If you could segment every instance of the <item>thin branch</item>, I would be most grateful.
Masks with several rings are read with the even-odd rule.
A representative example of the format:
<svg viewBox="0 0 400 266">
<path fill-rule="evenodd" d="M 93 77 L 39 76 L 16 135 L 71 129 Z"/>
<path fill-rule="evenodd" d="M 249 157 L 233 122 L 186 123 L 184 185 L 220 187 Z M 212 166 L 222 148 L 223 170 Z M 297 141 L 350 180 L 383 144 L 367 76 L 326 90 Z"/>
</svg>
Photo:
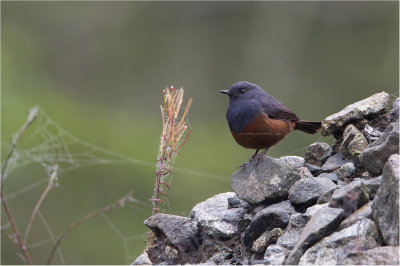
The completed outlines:
<svg viewBox="0 0 400 266">
<path fill-rule="evenodd" d="M 29 113 L 28 117 L 25 123 L 21 128 L 18 133 L 15 137 L 12 142 L 11 148 L 8 154 L 4 163 L 1 171 L 0 190 L 1 200 L 8 218 L 16 237 L 19 247 L 23 253 L 27 264 L 32 264 L 32 261 L 24 243 L 13 216 L 10 209 L 4 196 L 3 189 L 3 184 L 5 177 L 6 170 L 8 163 L 14 152 L 17 144 L 20 138 L 27 129 L 34 121 L 38 117 L 39 108 L 36 106 L 31 109 Z"/>
<path fill-rule="evenodd" d="M 59 237 L 56 243 L 51 251 L 47 261 L 47 265 L 50 265 L 53 257 L 58 247 L 61 243 L 66 237 L 68 233 L 78 225 L 94 217 L 105 213 L 114 209 L 123 207 L 125 206 L 127 202 L 133 201 L 132 195 L 134 191 L 130 191 L 129 193 L 118 201 L 103 208 L 99 210 L 93 212 L 89 214 L 74 222 L 70 225 L 67 228 Z"/>
<path fill-rule="evenodd" d="M 30 219 L 27 225 L 26 232 L 25 230 L 24 244 L 26 247 L 31 228 L 34 220 L 39 209 L 50 190 L 52 189 L 54 181 L 57 175 L 58 169 L 58 165 L 56 165 L 50 178 L 48 185 L 42 194 L 35 207 L 33 211 Z"/>
<path fill-rule="evenodd" d="M 21 128 L 18 133 L 15 137 L 12 142 L 11 148 L 7 156 L 2 168 L 1 173 L 1 185 L 3 185 L 3 183 L 5 176 L 6 169 L 9 161 L 13 153 L 20 138 L 30 125 L 34 122 L 38 115 L 39 110 L 39 106 L 34 106 L 36 107 L 31 108 L 29 112 L 28 117 L 25 123 Z"/>
<path fill-rule="evenodd" d="M 0 192 L 1 196 L 1 200 L 3 204 L 4 208 L 5 211 L 8 217 L 10 223 L 16 236 L 19 248 L 20 248 L 24 255 L 26 262 L 31 265 L 32 263 L 32 261 L 24 243 L 21 237 L 21 235 L 19 231 L 13 216 L 4 197 L 3 191 L 1 188 Z"/>
</svg>

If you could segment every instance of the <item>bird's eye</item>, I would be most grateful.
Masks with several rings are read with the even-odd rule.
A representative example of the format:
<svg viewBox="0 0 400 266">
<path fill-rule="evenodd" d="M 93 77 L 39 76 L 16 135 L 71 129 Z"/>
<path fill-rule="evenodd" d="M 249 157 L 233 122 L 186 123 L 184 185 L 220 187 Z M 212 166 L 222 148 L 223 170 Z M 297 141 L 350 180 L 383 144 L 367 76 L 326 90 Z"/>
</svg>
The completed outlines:
<svg viewBox="0 0 400 266">
<path fill-rule="evenodd" d="M 240 93 L 243 93 L 241 94 L 245 93 L 245 90 L 244 89 L 240 89 Z"/>
</svg>

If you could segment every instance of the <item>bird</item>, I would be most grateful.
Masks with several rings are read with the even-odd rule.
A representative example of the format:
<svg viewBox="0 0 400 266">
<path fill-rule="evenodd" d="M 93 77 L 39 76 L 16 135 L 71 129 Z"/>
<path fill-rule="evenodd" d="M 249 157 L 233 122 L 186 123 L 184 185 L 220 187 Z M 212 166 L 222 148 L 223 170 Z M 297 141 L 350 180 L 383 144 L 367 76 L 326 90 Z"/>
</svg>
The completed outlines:
<svg viewBox="0 0 400 266">
<path fill-rule="evenodd" d="M 232 85 L 229 90 L 220 90 L 220 93 L 225 94 L 229 96 L 229 106 L 226 113 L 226 117 L 232 135 L 236 142 L 245 148 L 256 150 L 252 157 L 253 158 L 257 156 L 259 150 L 264 149 L 259 158 L 267 152 L 269 148 L 278 143 L 294 130 L 299 130 L 306 133 L 313 134 L 317 133 L 321 126 L 321 122 L 313 122 L 299 119 L 296 114 L 285 106 L 274 97 L 262 89 L 256 84 L 245 81 L 241 81 Z"/>
</svg>

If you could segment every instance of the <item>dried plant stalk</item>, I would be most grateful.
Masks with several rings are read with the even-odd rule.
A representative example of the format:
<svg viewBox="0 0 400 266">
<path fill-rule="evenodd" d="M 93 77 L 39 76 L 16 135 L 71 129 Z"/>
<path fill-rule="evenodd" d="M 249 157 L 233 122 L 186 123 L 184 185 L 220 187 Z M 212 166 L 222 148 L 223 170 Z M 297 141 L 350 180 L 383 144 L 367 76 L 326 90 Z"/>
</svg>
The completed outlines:
<svg viewBox="0 0 400 266">
<path fill-rule="evenodd" d="M 153 215 L 159 212 L 158 203 L 164 203 L 164 200 L 160 199 L 160 195 L 166 196 L 165 187 L 169 189 L 169 185 L 167 179 L 171 176 L 173 163 L 180 150 L 186 141 L 191 131 L 187 118 L 188 111 L 192 102 L 192 98 L 190 98 L 179 120 L 179 117 L 183 100 L 184 91 L 182 87 L 176 91 L 172 86 L 163 90 L 164 104 L 160 106 L 161 110 L 163 127 L 161 137 L 159 151 L 156 168 L 156 180 L 153 195 L 150 200 L 153 205 Z"/>
</svg>

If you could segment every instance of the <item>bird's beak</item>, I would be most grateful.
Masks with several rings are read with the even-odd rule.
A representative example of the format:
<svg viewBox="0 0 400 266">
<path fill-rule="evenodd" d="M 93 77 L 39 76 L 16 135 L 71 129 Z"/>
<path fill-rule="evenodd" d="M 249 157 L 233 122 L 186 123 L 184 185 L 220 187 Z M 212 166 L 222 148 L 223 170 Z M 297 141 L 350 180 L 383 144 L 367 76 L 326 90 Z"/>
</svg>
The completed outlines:
<svg viewBox="0 0 400 266">
<path fill-rule="evenodd" d="M 229 90 L 220 90 L 219 92 L 223 94 L 226 94 L 230 96 L 231 94 Z"/>
</svg>

